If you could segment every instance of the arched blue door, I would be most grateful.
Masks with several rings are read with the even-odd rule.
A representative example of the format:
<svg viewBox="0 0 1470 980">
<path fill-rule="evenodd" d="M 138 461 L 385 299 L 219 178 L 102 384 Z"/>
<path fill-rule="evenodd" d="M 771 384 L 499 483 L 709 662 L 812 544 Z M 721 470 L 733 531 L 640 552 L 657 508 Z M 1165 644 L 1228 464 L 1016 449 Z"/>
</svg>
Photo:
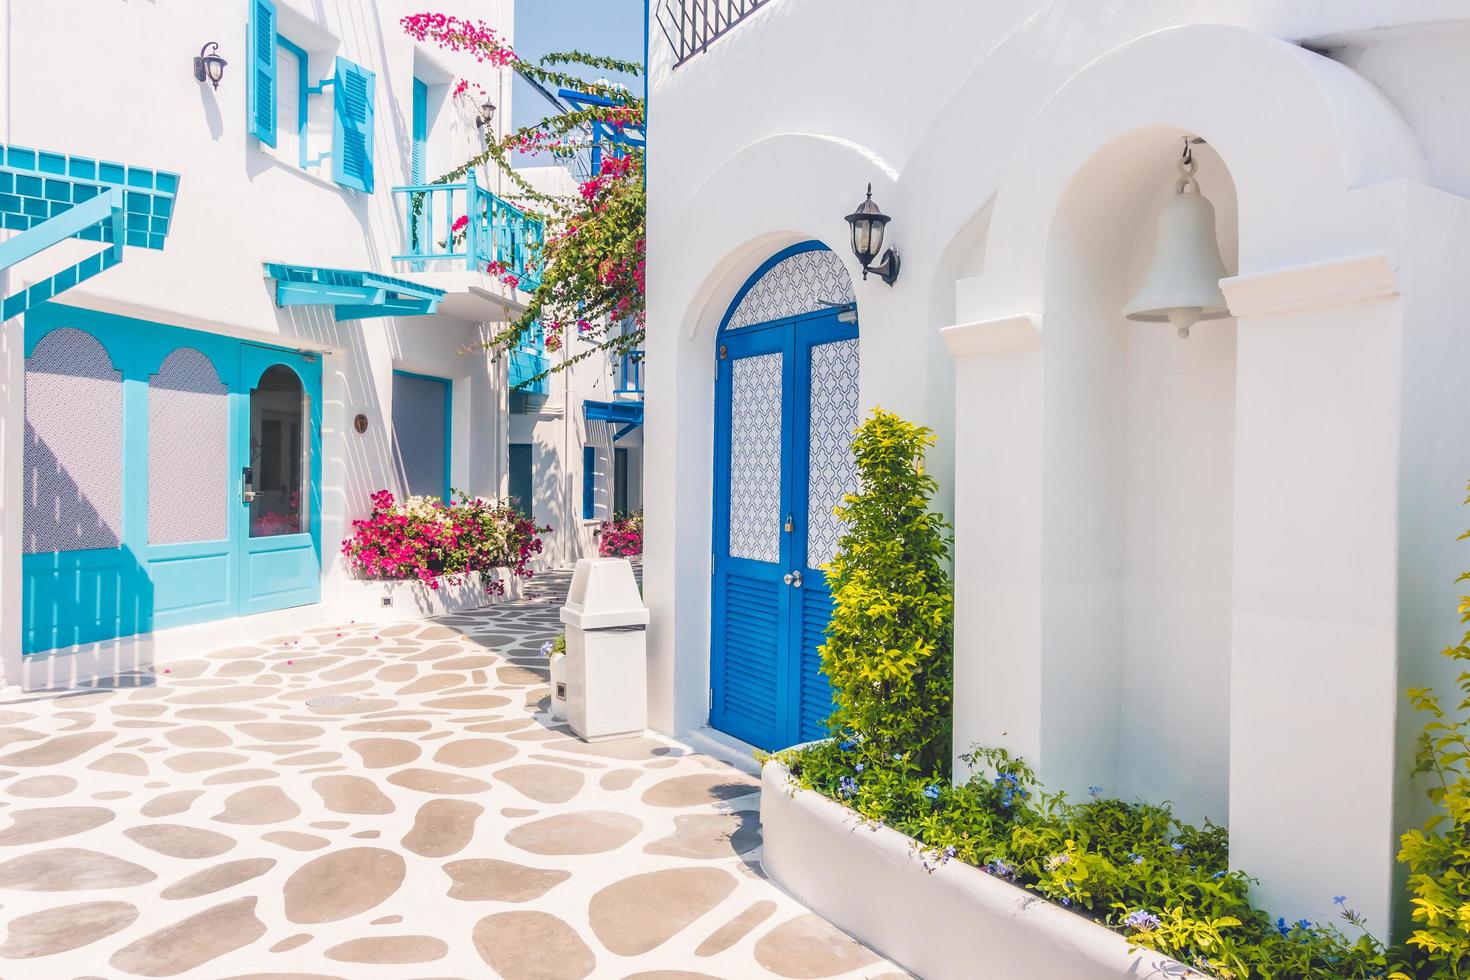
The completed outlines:
<svg viewBox="0 0 1470 980">
<path fill-rule="evenodd" d="M 777 254 L 757 271 L 735 297 L 717 338 L 711 695 L 711 725 L 763 749 L 776 749 L 827 734 L 822 724 L 831 711 L 830 692 L 818 656 L 832 608 L 822 567 L 832 558 L 841 527 L 831 509 L 857 484 L 849 443 L 858 420 L 858 333 L 851 280 L 840 260 L 819 243 L 804 243 Z"/>
</svg>

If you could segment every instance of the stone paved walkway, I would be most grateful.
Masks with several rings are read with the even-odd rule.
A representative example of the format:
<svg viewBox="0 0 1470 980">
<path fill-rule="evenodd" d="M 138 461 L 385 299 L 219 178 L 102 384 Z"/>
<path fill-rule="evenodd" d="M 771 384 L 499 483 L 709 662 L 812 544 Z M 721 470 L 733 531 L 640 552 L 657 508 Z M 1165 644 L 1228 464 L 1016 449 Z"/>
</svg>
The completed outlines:
<svg viewBox="0 0 1470 980">
<path fill-rule="evenodd" d="M 726 764 L 657 736 L 588 746 L 547 722 L 546 670 L 536 648 L 555 631 L 566 574 L 538 577 L 528 599 L 436 622 L 379 626 L 354 624 L 206 654 L 91 692 L 35 696 L 0 704 L 0 978 L 240 976 L 381 978 L 502 976 L 507 978 L 892 977 L 903 976 L 761 877 L 757 782 Z"/>
</svg>

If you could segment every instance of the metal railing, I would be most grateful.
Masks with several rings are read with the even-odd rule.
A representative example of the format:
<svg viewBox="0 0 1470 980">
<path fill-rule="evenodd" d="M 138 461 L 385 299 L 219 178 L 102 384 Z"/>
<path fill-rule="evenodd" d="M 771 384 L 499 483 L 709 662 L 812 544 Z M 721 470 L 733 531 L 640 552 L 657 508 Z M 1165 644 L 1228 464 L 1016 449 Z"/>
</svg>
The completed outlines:
<svg viewBox="0 0 1470 980">
<path fill-rule="evenodd" d="M 493 263 L 518 279 L 520 287 L 529 291 L 539 285 L 540 275 L 536 260 L 545 236 L 544 222 L 483 188 L 472 178 L 460 183 L 395 186 L 392 193 L 403 196 L 405 240 L 404 251 L 393 260 L 413 263 L 417 270 L 430 261 L 462 261 L 471 270 L 485 271 Z"/>
<path fill-rule="evenodd" d="M 656 17 L 665 36 L 674 51 L 676 67 L 708 48 L 711 44 L 771 0 L 659 0 Z"/>
</svg>

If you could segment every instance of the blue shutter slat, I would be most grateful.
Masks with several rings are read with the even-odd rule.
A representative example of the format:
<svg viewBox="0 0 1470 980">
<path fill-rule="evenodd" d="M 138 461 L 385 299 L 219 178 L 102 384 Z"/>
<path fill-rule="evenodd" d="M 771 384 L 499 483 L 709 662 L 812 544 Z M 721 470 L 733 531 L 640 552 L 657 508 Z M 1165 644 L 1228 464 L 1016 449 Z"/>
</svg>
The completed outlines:
<svg viewBox="0 0 1470 980">
<path fill-rule="evenodd" d="M 427 84 L 418 78 L 413 78 L 410 174 L 410 183 L 421 186 L 425 178 L 425 165 L 427 134 Z"/>
<path fill-rule="evenodd" d="M 716 638 L 723 655 L 717 659 L 718 678 L 714 678 L 715 697 L 711 722 L 720 729 L 759 747 L 774 749 L 785 746 L 778 728 L 778 676 L 781 659 L 778 637 L 781 627 L 781 584 L 730 572 L 717 590 Z"/>
<path fill-rule="evenodd" d="M 826 630 L 833 612 L 833 601 L 824 580 L 825 576 L 818 573 L 811 576 L 802 592 L 801 602 L 800 669 L 801 686 L 799 704 L 798 737 L 803 742 L 828 736 L 825 724 L 833 709 L 831 691 L 827 677 L 821 671 L 821 659 L 819 648 L 826 640 Z"/>
<path fill-rule="evenodd" d="M 337 184 L 369 193 L 373 192 L 373 138 L 376 74 L 340 56 L 336 60 L 334 80 L 334 104 L 333 179 Z"/>
<path fill-rule="evenodd" d="M 248 82 L 248 131 L 263 143 L 274 148 L 277 144 L 276 126 L 277 16 L 275 4 L 270 0 L 252 0 L 248 42 L 250 52 Z"/>
</svg>

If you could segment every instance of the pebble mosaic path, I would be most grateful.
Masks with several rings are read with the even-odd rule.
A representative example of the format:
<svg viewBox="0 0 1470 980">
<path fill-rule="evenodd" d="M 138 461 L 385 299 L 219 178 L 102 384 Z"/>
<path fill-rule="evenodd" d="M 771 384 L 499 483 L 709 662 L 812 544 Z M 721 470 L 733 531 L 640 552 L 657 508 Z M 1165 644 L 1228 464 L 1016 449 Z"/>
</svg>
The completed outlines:
<svg viewBox="0 0 1470 980">
<path fill-rule="evenodd" d="M 515 980 L 747 978 L 895 978 L 907 976 L 796 903 L 761 875 L 758 782 L 725 763 L 658 736 L 586 745 L 544 715 L 549 686 L 538 646 L 556 632 L 567 573 L 548 573 L 535 579 L 526 599 L 428 623 L 348 625 L 210 653 L 111 681 L 96 691 L 32 695 L 0 704 L 0 978 L 181 977 L 324 978 L 503 977 Z"/>
</svg>

